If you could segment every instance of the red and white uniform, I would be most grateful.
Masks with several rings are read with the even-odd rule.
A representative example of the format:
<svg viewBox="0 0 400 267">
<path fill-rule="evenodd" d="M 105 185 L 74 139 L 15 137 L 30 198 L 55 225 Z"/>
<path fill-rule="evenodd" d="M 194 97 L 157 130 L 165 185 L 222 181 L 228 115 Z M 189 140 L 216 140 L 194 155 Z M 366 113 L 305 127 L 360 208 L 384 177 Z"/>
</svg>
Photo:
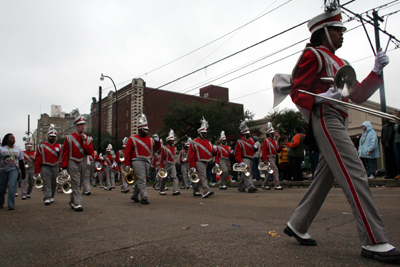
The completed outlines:
<svg viewBox="0 0 400 267">
<path fill-rule="evenodd" d="M 171 164 L 175 164 L 175 148 L 174 146 L 170 147 L 169 145 L 165 146 L 161 153 L 161 158 L 160 165 L 161 169 L 162 167 L 163 169 L 166 162 Z"/>
<path fill-rule="evenodd" d="M 86 156 L 89 155 L 93 154 L 94 151 L 91 140 L 91 137 L 87 136 L 87 141 L 84 145 L 82 141 L 82 136 L 77 134 L 76 132 L 75 132 L 70 135 L 67 135 L 64 142 L 62 153 L 62 158 L 61 167 L 63 168 L 67 168 L 68 164 L 68 160 L 73 160 L 77 163 L 79 163 L 86 159 Z"/>
<path fill-rule="evenodd" d="M 125 151 L 123 150 L 119 150 L 116 155 L 115 157 L 115 161 L 120 167 L 121 163 L 123 164 L 124 162 L 121 162 L 119 158 L 120 154 L 122 154 L 122 152 L 125 156 Z"/>
<path fill-rule="evenodd" d="M 187 160 L 188 158 L 188 151 L 184 149 L 182 149 L 179 154 L 179 160 L 181 164 L 189 162 L 187 161 L 189 160 L 184 161 L 183 159 L 186 157 Z"/>
<path fill-rule="evenodd" d="M 206 162 L 210 162 L 212 159 L 214 155 L 214 151 L 212 145 L 208 140 L 204 139 L 204 140 L 198 137 L 191 142 L 189 149 L 189 155 L 188 159 L 190 168 L 195 167 L 196 167 L 196 162 L 199 161 Z"/>
<path fill-rule="evenodd" d="M 238 163 L 242 163 L 243 162 L 242 158 L 248 158 L 253 159 L 255 152 L 255 147 L 254 149 L 255 144 L 254 140 L 252 138 L 246 139 L 243 137 L 241 137 L 238 141 L 235 148 L 235 157 Z"/>
<path fill-rule="evenodd" d="M 33 151 L 29 151 L 29 152 L 25 150 L 24 152 L 23 150 L 24 162 L 27 162 L 29 160 L 33 162 L 34 160 L 33 161 L 31 157 L 35 158 L 35 152 Z"/>
<path fill-rule="evenodd" d="M 111 167 L 113 162 L 113 158 L 111 154 L 109 155 L 105 155 L 103 156 L 103 160 L 101 160 L 101 164 L 106 167 Z"/>
<path fill-rule="evenodd" d="M 215 158 L 215 163 L 220 163 L 220 159 L 226 159 L 228 160 L 231 154 L 231 150 L 230 146 L 220 144 L 217 148 L 217 152 Z"/>
<path fill-rule="evenodd" d="M 276 156 L 278 147 L 277 141 L 273 139 L 269 138 L 266 138 L 264 142 L 262 148 L 262 159 L 264 162 L 268 160 L 267 157 L 273 155 L 271 156 Z"/>
<path fill-rule="evenodd" d="M 160 166 L 161 156 L 159 153 L 155 153 L 154 155 L 151 163 L 154 168 L 158 168 Z"/>
<path fill-rule="evenodd" d="M 41 168 L 40 168 L 42 164 L 45 165 L 54 166 L 58 164 L 59 164 L 60 160 L 61 149 L 61 145 L 55 142 L 52 144 L 48 143 L 50 142 L 46 142 L 38 146 L 36 153 L 35 162 L 35 173 L 39 173 L 41 172 Z"/>
<path fill-rule="evenodd" d="M 160 142 L 156 142 L 151 138 L 147 136 L 145 137 L 141 137 L 137 134 L 135 135 L 130 137 L 127 142 L 125 150 L 125 163 L 124 161 L 125 166 L 130 166 L 131 159 L 132 160 L 137 159 L 144 159 L 149 161 L 150 163 L 150 160 L 153 156 L 155 152 L 156 151 L 160 148 L 161 144 Z"/>
</svg>

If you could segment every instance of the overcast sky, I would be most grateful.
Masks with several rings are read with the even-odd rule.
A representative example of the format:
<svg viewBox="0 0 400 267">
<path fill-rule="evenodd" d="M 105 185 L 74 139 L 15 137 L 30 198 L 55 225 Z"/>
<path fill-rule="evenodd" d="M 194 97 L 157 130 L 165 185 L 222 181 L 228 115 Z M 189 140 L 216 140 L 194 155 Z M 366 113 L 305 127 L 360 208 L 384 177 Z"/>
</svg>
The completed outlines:
<svg viewBox="0 0 400 267">
<path fill-rule="evenodd" d="M 31 132 L 35 130 L 41 113 L 50 113 L 50 106 L 54 104 L 61 105 L 63 111 L 68 112 L 77 107 L 81 113 L 90 113 L 91 98 L 98 96 L 98 86 L 103 86 L 103 96 L 114 89 L 110 80 L 99 81 L 101 73 L 112 77 L 118 89 L 128 84 L 133 78 L 142 77 L 149 87 L 156 88 L 182 76 L 293 27 L 323 12 L 323 0 L 248 0 L 244 1 L 220 0 L 148 0 L 144 1 L 124 0 L 105 1 L 101 0 L 50 0 L 46 1 L 0 0 L 0 39 L 1 97 L 0 138 L 10 131 L 17 137 L 17 145 L 23 146 L 22 138 L 27 128 L 28 113 L 31 118 Z M 290 73 L 299 55 L 284 58 L 304 48 L 305 42 L 293 44 L 310 37 L 306 24 L 299 27 L 189 76 L 161 89 L 198 95 L 198 87 L 211 84 L 229 87 L 230 101 L 244 104 L 244 108 L 255 113 L 255 119 L 263 118 L 271 111 L 273 100 L 271 81 L 274 73 Z M 360 22 L 353 20 L 345 24 L 348 29 L 357 28 L 345 34 L 343 47 L 337 51 L 337 55 L 348 60 L 356 70 L 359 82 L 365 78 L 372 69 L 374 62 L 373 52 Z M 391 62 L 385 69 L 386 105 L 400 108 L 398 85 L 400 50 L 392 42 L 387 50 Z M 345 6 L 352 12 L 361 13 L 393 1 L 389 0 L 357 0 Z M 386 17 L 381 27 L 394 36 L 400 36 L 400 13 Z M 379 15 L 385 15 L 400 9 L 398 1 L 379 10 Z M 215 78 L 256 61 L 260 61 L 217 80 Z M 375 45 L 373 26 L 366 25 L 371 41 Z M 294 107 L 289 98 L 277 108 Z M 386 35 L 380 34 L 381 44 L 385 48 L 388 40 Z M 370 99 L 379 102 L 379 92 Z M 351 13 L 343 14 L 344 21 L 348 20 Z M 293 46 L 279 53 L 275 52 Z"/>
</svg>

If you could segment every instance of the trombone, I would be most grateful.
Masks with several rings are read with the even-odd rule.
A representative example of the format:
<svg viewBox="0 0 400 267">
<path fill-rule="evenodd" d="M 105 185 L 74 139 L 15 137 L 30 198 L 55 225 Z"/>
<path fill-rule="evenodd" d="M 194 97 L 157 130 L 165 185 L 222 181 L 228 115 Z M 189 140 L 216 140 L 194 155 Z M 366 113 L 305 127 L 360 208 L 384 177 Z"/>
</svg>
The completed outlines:
<svg viewBox="0 0 400 267">
<path fill-rule="evenodd" d="M 243 172 L 246 177 L 250 176 L 250 172 L 248 167 L 247 164 L 244 164 L 244 166 L 241 166 L 237 163 L 235 163 L 232 168 L 233 168 L 233 171 L 239 172 Z"/>
<path fill-rule="evenodd" d="M 335 90 L 342 89 L 342 97 L 349 97 L 352 93 L 357 83 L 356 76 L 354 69 L 349 65 L 344 65 L 339 69 L 334 77 L 324 77 L 320 79 L 326 82 L 333 83 Z M 400 122 L 400 118 L 390 114 L 383 112 L 360 106 L 355 104 L 344 102 L 340 100 L 335 99 L 323 96 L 302 90 L 298 90 L 298 92 L 318 97 L 334 102 L 355 110 L 363 112 L 383 118 L 385 118 L 393 122 L 398 123 Z"/>
</svg>

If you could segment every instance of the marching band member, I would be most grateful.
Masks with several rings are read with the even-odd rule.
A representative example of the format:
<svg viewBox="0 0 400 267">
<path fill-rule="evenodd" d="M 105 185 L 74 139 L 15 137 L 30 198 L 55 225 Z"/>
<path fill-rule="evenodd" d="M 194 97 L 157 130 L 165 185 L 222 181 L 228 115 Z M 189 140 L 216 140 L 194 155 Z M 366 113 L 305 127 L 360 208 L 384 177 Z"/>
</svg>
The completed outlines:
<svg viewBox="0 0 400 267">
<path fill-rule="evenodd" d="M 97 155 L 97 152 L 94 150 L 92 155 L 88 155 L 87 158 L 87 165 L 84 179 L 83 184 L 83 193 L 81 193 L 85 195 L 89 195 L 91 194 L 90 190 L 91 180 L 93 177 L 95 165 L 95 155 Z"/>
<path fill-rule="evenodd" d="M 276 156 L 278 147 L 278 143 L 275 139 L 274 129 L 271 123 L 269 121 L 267 124 L 266 138 L 267 137 L 264 142 L 262 148 L 262 158 L 264 163 L 267 164 L 269 163 L 271 168 L 274 172 L 273 174 L 274 178 L 274 189 L 277 190 L 283 190 L 279 183 L 279 171 L 276 165 Z M 268 190 L 270 189 L 267 184 L 268 182 L 269 174 L 270 173 L 266 172 L 265 177 L 265 179 L 263 183 L 262 188 Z M 255 168 L 258 166 L 254 166 Z"/>
<path fill-rule="evenodd" d="M 97 168 L 96 166 L 97 172 L 97 174 L 99 181 L 100 188 L 103 188 L 103 182 L 105 188 L 107 183 L 106 184 L 105 172 L 105 168 L 102 163 L 103 159 L 102 153 L 100 153 L 98 160 L 98 162 L 96 162 Z"/>
<path fill-rule="evenodd" d="M 119 166 L 119 170 L 121 170 L 124 168 L 125 168 L 124 162 L 120 160 L 121 156 L 123 158 L 125 157 L 125 153 L 124 149 L 117 151 L 117 153 L 115 159 L 116 162 Z M 120 184 L 121 182 L 121 192 L 124 193 L 128 193 L 129 191 L 125 176 L 122 171 L 120 171 L 120 175 L 121 179 Z M 123 142 L 123 148 L 126 148 L 126 144 L 129 138 L 125 137 L 122 142 Z"/>
<path fill-rule="evenodd" d="M 119 171 L 119 167 L 116 161 L 115 160 L 115 155 L 113 151 L 112 152 L 113 162 L 111 166 L 112 171 L 111 172 L 111 179 L 112 177 L 111 182 L 112 188 L 115 189 L 115 182 L 118 178 Z"/>
<path fill-rule="evenodd" d="M 138 130 L 138 134 L 131 136 L 128 140 L 126 145 L 125 156 L 125 160 L 124 162 L 126 170 L 129 170 L 129 167 L 132 167 L 137 177 L 137 181 L 135 183 L 135 187 L 131 197 L 132 200 L 136 202 L 140 202 L 143 204 L 149 204 L 147 191 L 146 190 L 146 178 L 150 168 L 150 160 L 154 155 L 155 151 L 157 151 L 160 147 L 160 140 L 157 134 L 154 134 L 152 139 L 148 135 L 149 130 L 146 116 L 142 114 L 139 119 L 137 124 Z M 140 193 L 141 199 L 140 201 L 138 197 Z"/>
<path fill-rule="evenodd" d="M 221 144 L 217 146 L 217 153 L 215 157 L 215 166 L 220 167 L 222 170 L 222 174 L 220 178 L 220 184 L 219 189 L 222 190 L 227 190 L 226 183 L 226 179 L 228 175 L 228 173 L 229 159 L 232 154 L 233 153 L 231 149 L 227 144 L 227 141 L 224 130 L 223 132 L 222 130 L 219 141 L 221 142 Z"/>
<path fill-rule="evenodd" d="M 21 188 L 22 194 L 22 200 L 26 200 L 26 199 L 31 197 L 31 194 L 34 183 L 34 181 L 33 177 L 35 173 L 34 170 L 35 152 L 31 149 L 33 148 L 33 144 L 31 140 L 31 137 L 29 136 L 26 141 L 25 146 L 25 151 L 23 151 L 25 168 L 25 179 L 22 180 Z"/>
<path fill-rule="evenodd" d="M 239 166 L 243 167 L 243 166 L 247 165 L 250 175 L 245 177 L 245 173 L 241 173 L 241 180 L 238 189 L 241 192 L 245 192 L 245 188 L 247 187 L 249 193 L 253 193 L 259 191 L 255 187 L 253 181 L 251 173 L 253 166 L 253 157 L 255 153 L 259 148 L 255 144 L 254 140 L 250 137 L 250 133 L 249 129 L 243 120 L 239 126 L 242 137 L 237 141 L 235 151 L 235 157 Z"/>
<path fill-rule="evenodd" d="M 106 153 L 101 160 L 101 162 L 105 169 L 106 182 L 106 186 L 103 188 L 106 190 L 112 190 L 112 183 L 111 179 L 112 173 L 112 165 L 113 159 L 111 154 L 112 146 L 110 143 L 106 149 Z"/>
<path fill-rule="evenodd" d="M 189 189 L 190 187 L 190 185 L 188 177 L 189 168 L 188 157 L 188 152 L 189 146 L 192 141 L 192 140 L 189 136 L 188 138 L 181 151 L 180 150 L 179 159 L 181 167 L 182 178 L 181 189 Z"/>
<path fill-rule="evenodd" d="M 166 195 L 165 191 L 164 191 L 168 177 L 171 177 L 173 180 L 173 195 L 179 195 L 180 193 L 178 189 L 178 179 L 176 173 L 175 149 L 175 147 L 173 146 L 174 142 L 174 131 L 171 129 L 166 139 L 167 141 L 167 146 L 165 146 L 161 153 L 161 156 L 160 167 L 165 169 L 167 172 L 167 176 L 164 180 L 163 178 L 162 180 L 159 193 L 161 195 Z"/>
<path fill-rule="evenodd" d="M 341 11 L 339 9 L 329 13 L 324 13 L 310 20 L 308 26 L 312 34 L 310 47 L 317 51 L 317 55 L 309 49 L 304 52 L 295 68 L 293 79 L 294 83 L 291 92 L 292 101 L 303 110 L 303 114 L 309 122 L 309 128 L 306 139 L 311 136 L 316 142 L 320 151 L 319 164 L 315 173 L 314 180 L 288 222 L 284 231 L 287 235 L 295 237 L 302 245 L 314 246 L 318 243 L 307 234 L 310 226 L 331 188 L 336 178 L 352 208 L 362 246 L 361 256 L 385 262 L 400 261 L 400 250 L 389 244 L 389 238 L 379 213 L 376 208 L 368 183 L 367 173 L 347 132 L 348 120 L 348 110 L 345 106 L 330 102 L 322 98 L 301 93 L 297 90 L 301 89 L 347 102 L 348 98 L 342 98 L 341 90 L 335 91 L 333 86 L 320 80 L 321 77 L 334 77 L 339 68 L 347 63 L 335 55 L 335 51 L 342 46 L 344 28 L 341 19 Z M 365 80 L 357 84 L 353 92 L 349 97 L 353 102 L 361 103 L 367 100 L 383 83 L 382 70 L 389 60 L 386 54 L 381 50 L 376 54 L 374 67 Z"/>
<path fill-rule="evenodd" d="M 216 147 L 214 148 L 211 143 L 207 139 L 207 133 L 208 123 L 203 117 L 201 120 L 201 126 L 198 130 L 199 136 L 190 143 L 189 152 L 189 164 L 191 172 L 197 170 L 200 177 L 200 182 L 193 184 L 193 196 L 202 196 L 202 198 L 206 198 L 214 194 L 210 189 L 207 184 L 207 167 L 209 162 L 212 161 L 213 155 L 215 152 Z M 201 195 L 199 191 L 200 183 L 203 188 L 203 195 Z"/>
<path fill-rule="evenodd" d="M 155 190 L 159 190 L 160 188 L 161 183 L 161 179 L 158 175 L 158 172 L 160 168 L 162 150 L 164 150 L 163 142 L 162 138 L 160 141 L 161 145 L 160 149 L 156 151 L 154 155 L 151 163 L 155 170 L 156 174 L 156 179 L 153 185 L 153 187 Z"/>
<path fill-rule="evenodd" d="M 92 143 L 92 138 L 84 133 L 85 127 L 85 120 L 83 116 L 78 113 L 80 112 L 76 109 L 71 113 L 75 115 L 74 124 L 76 128 L 76 132 L 66 136 L 63 147 L 62 154 L 62 163 L 61 161 L 62 175 L 65 176 L 70 175 L 72 181 L 73 187 L 73 191 L 70 195 L 70 203 L 71 208 L 75 211 L 83 211 L 80 192 L 81 182 L 84 178 L 85 173 L 86 169 L 86 155 L 92 155 L 94 151 Z"/>
<path fill-rule="evenodd" d="M 92 154 L 93 161 L 93 165 L 91 166 L 93 170 L 93 173 L 91 177 L 92 179 L 92 185 L 93 187 L 97 187 L 98 182 L 98 178 L 97 167 L 99 166 L 98 163 L 100 161 L 99 156 L 97 152 L 98 151 L 94 151 L 93 156 Z"/>
<path fill-rule="evenodd" d="M 55 192 L 57 185 L 56 179 L 60 172 L 60 165 L 61 145 L 55 142 L 57 136 L 57 132 L 55 129 L 52 123 L 49 128 L 48 137 L 47 142 L 41 144 L 37 149 L 35 161 L 35 174 L 41 174 L 43 181 L 43 199 L 45 205 L 49 205 L 54 202 L 54 198 Z"/>
</svg>

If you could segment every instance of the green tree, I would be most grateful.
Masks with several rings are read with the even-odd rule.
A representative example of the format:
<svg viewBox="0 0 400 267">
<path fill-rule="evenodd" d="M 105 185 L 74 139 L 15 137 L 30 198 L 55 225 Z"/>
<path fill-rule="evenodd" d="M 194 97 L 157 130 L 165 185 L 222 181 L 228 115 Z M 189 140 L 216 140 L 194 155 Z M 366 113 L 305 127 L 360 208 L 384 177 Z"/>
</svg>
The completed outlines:
<svg viewBox="0 0 400 267">
<path fill-rule="evenodd" d="M 99 155 L 101 153 L 105 153 L 105 150 L 109 143 L 113 145 L 113 149 L 115 152 L 116 153 L 117 152 L 119 148 L 115 148 L 114 145 L 115 142 L 114 141 L 115 139 L 109 132 L 105 131 L 101 133 L 101 141 L 100 148 L 98 148 L 98 130 L 93 128 L 88 132 L 88 135 L 92 137 L 94 139 L 92 141 L 94 150 L 98 151 Z"/>
<path fill-rule="evenodd" d="M 294 136 L 294 128 L 299 125 L 303 130 L 304 134 L 306 130 L 308 125 L 304 119 L 299 111 L 292 109 L 286 108 L 282 110 L 275 110 L 269 113 L 266 117 L 270 120 L 274 127 L 274 129 L 279 131 L 280 136 L 286 135 L 290 136 Z"/>
<path fill-rule="evenodd" d="M 195 102 L 184 103 L 180 101 L 175 101 L 169 105 L 167 109 L 168 111 L 165 115 L 163 121 L 163 126 L 159 133 L 160 137 L 161 138 L 165 139 L 170 129 L 174 130 L 177 142 L 186 141 L 187 137 L 196 138 L 198 135 L 197 130 L 200 126 L 200 121 L 203 116 L 209 122 L 208 137 L 209 141 L 214 141 L 218 139 L 222 130 L 224 131 L 228 138 L 237 138 L 239 131 L 239 122 L 245 118 L 252 119 L 255 115 L 248 111 L 243 113 L 243 109 L 230 103 L 225 100 L 217 100 L 207 105 L 203 105 Z"/>
</svg>

